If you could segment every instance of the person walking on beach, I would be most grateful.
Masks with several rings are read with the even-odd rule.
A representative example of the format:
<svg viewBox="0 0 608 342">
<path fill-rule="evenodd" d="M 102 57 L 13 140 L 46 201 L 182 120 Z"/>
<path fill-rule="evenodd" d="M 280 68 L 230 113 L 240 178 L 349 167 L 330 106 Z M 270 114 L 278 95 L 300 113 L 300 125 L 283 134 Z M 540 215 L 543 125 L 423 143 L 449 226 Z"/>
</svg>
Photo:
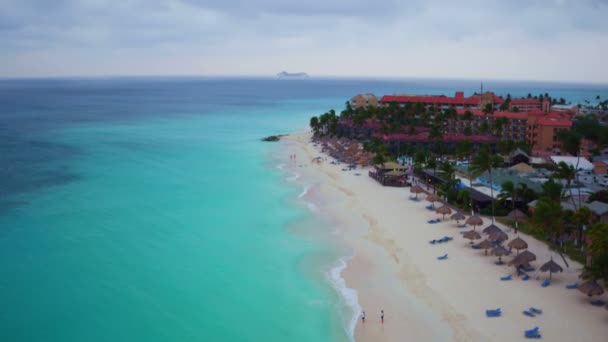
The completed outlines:
<svg viewBox="0 0 608 342">
<path fill-rule="evenodd" d="M 362 323 L 365 323 L 365 319 L 366 315 L 365 316 L 365 311 L 362 311 L 361 317 L 362 321 Z"/>
<path fill-rule="evenodd" d="M 381 323 L 385 322 L 384 321 L 384 312 L 385 311 L 381 310 Z"/>
</svg>

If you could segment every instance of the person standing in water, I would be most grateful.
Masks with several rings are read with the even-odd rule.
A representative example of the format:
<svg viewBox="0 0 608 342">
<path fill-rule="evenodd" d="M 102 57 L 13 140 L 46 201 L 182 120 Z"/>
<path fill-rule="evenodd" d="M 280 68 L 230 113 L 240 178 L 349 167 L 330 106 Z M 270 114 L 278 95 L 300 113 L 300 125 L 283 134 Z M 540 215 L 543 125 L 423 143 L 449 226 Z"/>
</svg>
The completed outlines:
<svg viewBox="0 0 608 342">
<path fill-rule="evenodd" d="M 365 311 L 362 311 L 361 316 L 362 323 L 365 323 L 365 319 L 366 315 L 365 316 Z"/>
<path fill-rule="evenodd" d="M 385 311 L 381 310 L 381 321 L 383 324 L 384 320 L 384 312 Z"/>
</svg>

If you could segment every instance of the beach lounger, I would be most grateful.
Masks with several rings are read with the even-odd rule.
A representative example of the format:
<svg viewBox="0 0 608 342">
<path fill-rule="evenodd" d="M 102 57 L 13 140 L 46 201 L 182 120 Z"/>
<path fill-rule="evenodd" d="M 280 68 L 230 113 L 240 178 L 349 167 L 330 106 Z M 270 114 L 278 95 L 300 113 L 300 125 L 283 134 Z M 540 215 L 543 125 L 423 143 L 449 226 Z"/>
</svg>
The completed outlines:
<svg viewBox="0 0 608 342">
<path fill-rule="evenodd" d="M 570 284 L 566 285 L 566 288 L 569 289 L 576 289 L 580 286 L 579 285 L 578 283 L 572 283 L 574 284 Z"/>
<path fill-rule="evenodd" d="M 438 260 L 446 260 L 448 258 L 448 254 L 447 253 L 442 256 L 437 257 Z"/>
<path fill-rule="evenodd" d="M 436 244 L 437 242 L 438 241 L 434 239 L 434 240 L 429 241 L 430 244 Z"/>
<path fill-rule="evenodd" d="M 525 310 L 524 309 L 523 314 L 530 317 L 535 317 L 535 314 L 534 313 L 530 311 Z"/>
<path fill-rule="evenodd" d="M 550 279 L 548 278 L 546 278 L 541 285 L 543 287 L 548 287 L 550 284 Z"/>
<path fill-rule="evenodd" d="M 512 275 L 508 275 L 508 276 L 501 277 L 500 280 L 503 281 L 508 281 L 512 280 Z"/>
<path fill-rule="evenodd" d="M 524 332 L 524 336 L 527 338 L 541 338 L 541 336 L 539 332 L 539 328 L 537 327 L 534 328 L 529 330 L 527 330 Z"/>
<path fill-rule="evenodd" d="M 428 220 L 427 223 L 432 224 L 438 223 L 442 220 L 438 219 L 431 219 L 433 220 Z"/>
<path fill-rule="evenodd" d="M 544 312 L 540 309 L 534 308 L 535 307 L 530 307 L 529 311 L 533 312 L 535 314 L 541 314 Z"/>
<path fill-rule="evenodd" d="M 471 248 L 474 249 L 480 249 L 482 248 L 476 245 L 472 245 Z"/>
<path fill-rule="evenodd" d="M 523 271 L 526 272 L 530 272 L 535 270 L 535 268 L 533 267 L 526 267 L 528 268 L 523 268 Z"/>
<path fill-rule="evenodd" d="M 500 308 L 498 308 L 494 310 L 493 309 L 487 310 L 486 311 L 486 316 L 489 317 L 500 317 L 502 313 Z"/>
<path fill-rule="evenodd" d="M 530 279 L 530 276 L 529 275 L 524 273 L 523 278 L 522 276 L 522 280 L 526 281 Z"/>
<path fill-rule="evenodd" d="M 591 301 L 591 305 L 596 306 L 603 306 L 607 303 L 603 300 L 598 299 L 598 300 Z"/>
</svg>

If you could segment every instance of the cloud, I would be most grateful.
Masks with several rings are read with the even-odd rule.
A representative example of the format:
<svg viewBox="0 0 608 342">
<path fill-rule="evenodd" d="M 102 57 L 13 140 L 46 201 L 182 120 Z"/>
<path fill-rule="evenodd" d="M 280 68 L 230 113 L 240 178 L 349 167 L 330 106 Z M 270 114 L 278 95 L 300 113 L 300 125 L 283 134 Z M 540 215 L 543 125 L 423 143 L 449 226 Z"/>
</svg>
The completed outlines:
<svg viewBox="0 0 608 342">
<path fill-rule="evenodd" d="M 487 0 L 452 1 L 442 0 L 421 1 L 319 0 L 300 1 L 274 0 L 136 0 L 110 3 L 100 0 L 0 0 L 0 76 L 36 76 L 132 74 L 272 74 L 278 70 L 302 70 L 315 74 L 368 76 L 557 79 L 600 81 L 608 79 L 608 71 L 602 65 L 600 56 L 608 54 L 607 0 L 519 0 L 509 1 Z"/>
</svg>

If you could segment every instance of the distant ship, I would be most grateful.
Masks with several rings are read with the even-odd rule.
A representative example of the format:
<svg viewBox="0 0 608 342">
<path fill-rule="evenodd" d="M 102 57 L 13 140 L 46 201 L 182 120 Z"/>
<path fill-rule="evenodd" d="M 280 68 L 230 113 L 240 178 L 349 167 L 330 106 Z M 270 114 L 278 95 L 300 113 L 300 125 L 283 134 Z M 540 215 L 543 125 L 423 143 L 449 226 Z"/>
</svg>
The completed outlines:
<svg viewBox="0 0 608 342">
<path fill-rule="evenodd" d="M 291 73 L 284 71 L 282 71 L 275 76 L 280 79 L 305 79 L 309 78 L 309 75 L 307 73 L 301 72 L 295 73 Z"/>
</svg>

